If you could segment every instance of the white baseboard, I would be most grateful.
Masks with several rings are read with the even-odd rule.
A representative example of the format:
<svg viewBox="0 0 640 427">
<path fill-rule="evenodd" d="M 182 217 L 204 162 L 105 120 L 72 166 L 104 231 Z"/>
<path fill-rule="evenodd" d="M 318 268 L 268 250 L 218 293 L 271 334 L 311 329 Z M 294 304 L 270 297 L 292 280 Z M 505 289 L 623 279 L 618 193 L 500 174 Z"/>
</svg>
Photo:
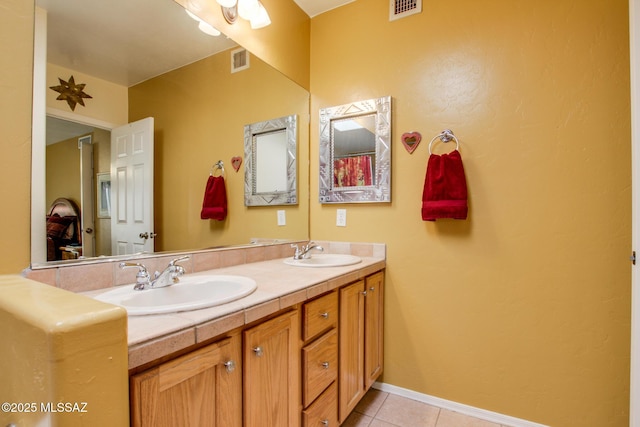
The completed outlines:
<svg viewBox="0 0 640 427">
<path fill-rule="evenodd" d="M 515 427 L 550 427 L 545 425 L 513 417 L 482 409 L 459 403 L 417 392 L 385 383 L 375 382 L 372 387 L 379 390 L 435 406 L 445 409 L 506 426 Z"/>
</svg>

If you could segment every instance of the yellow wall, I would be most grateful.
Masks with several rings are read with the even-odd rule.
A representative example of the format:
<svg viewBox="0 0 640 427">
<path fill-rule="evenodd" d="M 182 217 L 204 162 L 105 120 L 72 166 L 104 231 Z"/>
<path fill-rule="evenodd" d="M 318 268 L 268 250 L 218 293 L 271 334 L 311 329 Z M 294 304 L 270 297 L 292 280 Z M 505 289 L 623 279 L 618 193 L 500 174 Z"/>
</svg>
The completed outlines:
<svg viewBox="0 0 640 427">
<path fill-rule="evenodd" d="M 86 74 L 50 63 L 47 63 L 47 80 L 46 107 L 64 111 L 67 116 L 75 114 L 104 122 L 113 125 L 122 125 L 128 123 L 127 118 L 127 88 Z M 59 93 L 48 88 L 60 85 L 59 78 L 68 81 L 72 75 L 76 84 L 85 84 L 84 92 L 93 98 L 83 100 L 84 106 L 77 104 L 73 112 L 65 100 L 57 100 Z"/>
<path fill-rule="evenodd" d="M 234 73 L 230 72 L 230 52 L 226 51 L 129 88 L 129 116 L 131 122 L 151 115 L 155 120 L 155 229 L 157 233 L 156 250 L 191 249 L 249 242 L 252 237 L 288 239 L 305 239 L 308 235 L 308 184 L 309 93 L 251 54 L 249 69 Z M 244 125 L 286 116 L 296 113 L 298 122 L 298 140 L 306 142 L 298 145 L 298 205 L 255 207 L 244 207 L 244 162 L 238 173 L 231 167 L 231 158 L 238 155 L 244 159 Z M 200 216 L 205 186 L 212 167 L 219 159 L 224 162 L 226 173 L 225 179 L 228 203 L 228 214 L 225 221 L 201 220 Z M 286 226 L 277 226 L 277 210 L 285 210 Z"/>
<path fill-rule="evenodd" d="M 73 138 L 46 146 L 46 207 L 49 208 L 54 200 L 61 197 L 68 198 L 74 201 L 80 207 L 81 194 L 80 187 L 81 182 L 80 167 L 80 151 L 78 148 L 78 138 Z"/>
<path fill-rule="evenodd" d="M 0 273 L 16 273 L 29 265 L 30 255 L 30 172 L 31 150 L 31 116 L 33 45 L 33 22 L 34 10 L 33 1 L 18 0 L 3 6 L 0 16 L 0 58 L 3 58 L 0 70 L 0 79 L 3 83 L 2 95 L 0 99 L 0 128 L 3 134 L 1 143 L 2 151 L 0 158 L 0 198 L 4 205 L 10 204 L 13 208 L 0 210 L 0 223 L 5 224 L 3 235 L 3 242 L 11 242 L 0 247 Z"/>
<path fill-rule="evenodd" d="M 551 1 L 428 1 L 421 14 L 389 23 L 387 0 L 358 1 L 311 19 L 311 129 L 317 129 L 319 108 L 386 95 L 393 96 L 392 204 L 324 206 L 317 203 L 318 132 L 311 132 L 311 237 L 315 239 L 387 242 L 385 383 L 552 426 L 622 426 L 628 423 L 629 371 L 631 203 L 628 7 L 627 0 Z M 420 212 L 429 140 L 444 128 L 451 128 L 460 140 L 469 191 L 469 220 L 422 222 Z M 400 145 L 402 132 L 421 131 L 424 140 L 412 156 Z M 347 208 L 347 228 L 334 226 L 337 208 Z"/>
</svg>

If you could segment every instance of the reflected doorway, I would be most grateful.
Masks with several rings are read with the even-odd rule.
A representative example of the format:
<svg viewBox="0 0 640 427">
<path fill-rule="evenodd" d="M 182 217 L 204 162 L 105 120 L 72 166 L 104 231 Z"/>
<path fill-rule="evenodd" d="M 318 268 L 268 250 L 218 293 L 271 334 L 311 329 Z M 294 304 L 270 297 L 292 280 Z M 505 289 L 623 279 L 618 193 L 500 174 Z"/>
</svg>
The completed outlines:
<svg viewBox="0 0 640 427">
<path fill-rule="evenodd" d="M 47 116 L 46 127 L 46 165 L 45 180 L 46 184 L 45 199 L 46 206 L 50 206 L 53 201 L 59 198 L 68 198 L 79 206 L 81 214 L 81 247 L 69 247 L 69 249 L 61 252 L 62 259 L 111 255 L 111 223 L 110 218 L 98 214 L 97 203 L 97 175 L 110 172 L 110 145 L 111 131 L 51 116 Z"/>
</svg>

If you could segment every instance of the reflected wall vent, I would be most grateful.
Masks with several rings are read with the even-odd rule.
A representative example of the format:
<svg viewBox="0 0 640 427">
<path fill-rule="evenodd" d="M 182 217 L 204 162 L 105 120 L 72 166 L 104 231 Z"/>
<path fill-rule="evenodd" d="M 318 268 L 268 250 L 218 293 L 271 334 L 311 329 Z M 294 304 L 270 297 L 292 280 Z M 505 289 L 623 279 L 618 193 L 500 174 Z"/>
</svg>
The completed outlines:
<svg viewBox="0 0 640 427">
<path fill-rule="evenodd" d="M 249 54 L 247 50 L 243 48 L 239 48 L 231 51 L 231 73 L 233 73 L 244 70 L 249 68 Z"/>
<path fill-rule="evenodd" d="M 414 14 L 422 12 L 422 0 L 390 0 L 390 9 L 389 20 L 391 21 L 406 17 Z"/>
</svg>

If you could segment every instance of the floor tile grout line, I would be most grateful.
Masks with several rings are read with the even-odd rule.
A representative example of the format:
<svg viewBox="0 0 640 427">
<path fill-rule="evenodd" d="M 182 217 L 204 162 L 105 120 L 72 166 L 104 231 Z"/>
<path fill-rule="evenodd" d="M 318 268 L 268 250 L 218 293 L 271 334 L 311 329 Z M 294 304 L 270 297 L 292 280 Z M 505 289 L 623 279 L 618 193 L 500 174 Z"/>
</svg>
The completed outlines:
<svg viewBox="0 0 640 427">
<path fill-rule="evenodd" d="M 442 411 L 442 408 L 436 406 L 430 405 L 433 406 L 435 408 L 437 408 L 438 412 L 436 417 L 436 421 L 434 425 L 434 427 L 438 427 L 438 425 Z"/>
<path fill-rule="evenodd" d="M 373 416 L 373 419 L 377 419 L 377 416 L 379 412 L 385 403 L 389 396 L 389 393 L 385 393 L 387 394 L 384 397 L 384 398 L 381 403 L 376 410 Z"/>
</svg>

